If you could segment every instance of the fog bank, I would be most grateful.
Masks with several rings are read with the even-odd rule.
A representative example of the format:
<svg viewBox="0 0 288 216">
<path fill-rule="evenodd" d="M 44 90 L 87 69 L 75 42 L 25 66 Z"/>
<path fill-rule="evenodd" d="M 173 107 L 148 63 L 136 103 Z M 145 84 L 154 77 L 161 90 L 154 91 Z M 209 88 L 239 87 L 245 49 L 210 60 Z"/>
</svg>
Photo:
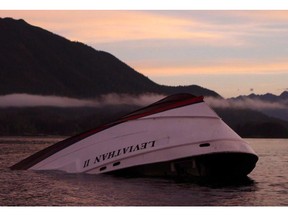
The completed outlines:
<svg viewBox="0 0 288 216">
<path fill-rule="evenodd" d="M 213 108 L 222 108 L 241 109 L 249 109 L 256 110 L 275 109 L 283 109 L 288 108 L 287 103 L 288 105 L 287 101 L 283 102 L 269 102 L 257 99 L 252 99 L 248 98 L 242 99 L 233 99 L 235 100 L 227 99 L 220 99 L 212 97 L 205 97 L 205 102 Z"/>
<path fill-rule="evenodd" d="M 148 94 L 137 96 L 138 97 L 125 94 L 109 94 L 103 95 L 96 99 L 88 99 L 90 100 L 71 98 L 68 97 L 50 96 L 32 95 L 30 94 L 21 93 L 17 94 L 12 94 L 0 96 L 0 107 L 4 108 L 7 107 L 36 107 L 43 106 L 68 108 L 69 107 L 101 107 L 109 105 L 132 105 L 145 106 L 155 102 L 163 98 L 165 96 L 163 95 Z"/>
</svg>

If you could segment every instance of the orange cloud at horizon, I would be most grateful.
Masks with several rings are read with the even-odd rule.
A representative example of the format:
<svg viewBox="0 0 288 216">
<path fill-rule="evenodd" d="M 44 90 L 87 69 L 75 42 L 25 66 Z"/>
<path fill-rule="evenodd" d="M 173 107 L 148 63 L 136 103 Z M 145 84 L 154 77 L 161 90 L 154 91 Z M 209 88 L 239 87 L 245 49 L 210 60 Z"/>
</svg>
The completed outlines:
<svg viewBox="0 0 288 216">
<path fill-rule="evenodd" d="M 140 72 L 148 76 L 171 76 L 193 74 L 241 74 L 247 74 L 252 73 L 257 74 L 280 73 L 287 73 L 288 69 L 288 60 L 280 60 L 277 62 L 261 62 L 241 61 L 237 61 L 217 62 L 212 62 L 208 65 L 177 65 L 179 66 L 171 65 L 172 66 L 166 65 L 157 65 L 152 63 L 150 66 L 148 62 L 144 63 L 139 63 L 133 64 L 135 69 Z"/>
<path fill-rule="evenodd" d="M 80 41 L 86 43 L 103 43 L 119 41 L 155 39 L 185 39 L 194 40 L 198 42 L 209 42 L 210 44 L 221 41 L 223 42 L 227 42 L 229 35 L 225 32 L 211 30 L 211 25 L 200 20 L 169 16 L 170 15 L 152 13 L 148 11 L 73 11 L 43 11 L 39 10 L 33 11 L 27 11 L 1 11 L 1 16 L 11 17 L 17 19 L 24 19 L 29 23 L 59 34 L 71 40 Z"/>
<path fill-rule="evenodd" d="M 187 17 L 179 15 L 175 16 L 169 14 L 169 11 L 156 13 L 150 11 L 96 10 L 19 10 L 15 11 L 5 10 L 1 10 L 1 17 L 10 17 L 18 19 L 24 19 L 31 24 L 47 29 L 55 33 L 59 33 L 63 36 L 69 39 L 93 44 L 117 41 L 154 39 L 187 39 L 198 42 L 202 42 L 217 46 L 225 44 L 248 45 L 246 40 L 242 38 L 243 34 L 253 34 L 254 28 L 265 32 L 265 25 L 275 21 L 282 23 L 288 22 L 288 11 L 217 11 L 216 15 L 221 15 L 229 17 L 244 19 L 235 23 L 225 24 L 206 20 L 191 16 Z"/>
<path fill-rule="evenodd" d="M 261 22 L 265 17 L 265 15 L 269 15 L 269 21 L 276 19 L 284 22 L 288 21 L 288 12 L 255 12 L 251 13 L 244 11 L 220 11 L 216 13 L 219 15 L 226 15 L 245 18 L 247 22 L 237 22 L 232 24 L 213 22 L 194 16 L 185 17 L 180 15 L 176 16 L 171 15 L 168 11 L 165 13 L 161 11 L 157 13 L 149 11 L 118 11 L 88 10 L 84 11 L 58 10 L 11 11 L 7 10 L 0 13 L 2 17 L 11 17 L 17 19 L 24 19 L 29 23 L 43 28 L 67 38 L 73 41 L 79 41 L 91 45 L 93 44 L 97 50 L 97 45 L 107 43 L 148 40 L 172 40 L 185 41 L 189 45 L 202 45 L 214 47 L 250 47 L 255 45 L 249 41 L 247 36 L 253 34 L 258 34 L 257 29 L 265 32 L 265 27 L 263 27 Z"/>
</svg>

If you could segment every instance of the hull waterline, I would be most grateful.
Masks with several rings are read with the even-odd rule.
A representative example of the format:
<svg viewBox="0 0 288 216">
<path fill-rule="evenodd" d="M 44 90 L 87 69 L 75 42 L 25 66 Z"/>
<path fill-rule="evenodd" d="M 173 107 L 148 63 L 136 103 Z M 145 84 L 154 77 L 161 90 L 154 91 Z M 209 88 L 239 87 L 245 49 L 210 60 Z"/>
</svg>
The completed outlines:
<svg viewBox="0 0 288 216">
<path fill-rule="evenodd" d="M 255 167 L 258 157 L 252 154 L 234 153 L 220 153 L 218 154 L 208 154 L 200 156 L 191 157 L 173 160 L 174 161 L 161 162 L 150 164 L 141 165 L 133 167 L 118 170 L 110 173 L 114 175 L 130 177 L 132 176 L 143 177 L 141 176 L 150 177 L 178 178 L 201 177 L 222 178 L 242 178 L 248 175 Z"/>
</svg>

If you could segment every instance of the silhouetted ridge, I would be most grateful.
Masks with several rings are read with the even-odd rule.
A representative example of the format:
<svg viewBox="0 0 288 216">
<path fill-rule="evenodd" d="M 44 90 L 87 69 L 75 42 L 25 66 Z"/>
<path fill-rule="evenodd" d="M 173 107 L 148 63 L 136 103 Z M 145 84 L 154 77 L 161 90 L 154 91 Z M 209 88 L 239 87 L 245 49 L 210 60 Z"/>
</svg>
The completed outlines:
<svg viewBox="0 0 288 216">
<path fill-rule="evenodd" d="M 281 93 L 280 97 L 284 99 L 287 99 L 288 101 L 288 91 L 285 91 Z"/>
<path fill-rule="evenodd" d="M 155 83 L 143 75 L 139 73 L 109 53 L 102 51 L 98 51 L 80 42 L 72 42 L 62 37 L 38 27 L 33 26 L 27 23 L 23 20 L 15 20 L 11 18 L 0 19 L 0 95 L 15 93 L 22 93 L 46 95 L 55 95 L 82 98 L 90 98 L 109 93 L 119 93 L 136 94 L 151 93 L 172 94 L 182 92 L 190 93 L 196 95 L 200 95 L 219 96 L 213 91 L 197 86 L 171 87 L 159 85 Z"/>
</svg>

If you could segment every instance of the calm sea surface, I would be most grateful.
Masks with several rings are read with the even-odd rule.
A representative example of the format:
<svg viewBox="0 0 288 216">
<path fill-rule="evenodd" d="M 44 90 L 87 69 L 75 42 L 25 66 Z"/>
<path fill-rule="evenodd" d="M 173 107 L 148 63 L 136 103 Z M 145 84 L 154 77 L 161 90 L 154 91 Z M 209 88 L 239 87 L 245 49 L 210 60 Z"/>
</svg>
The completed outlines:
<svg viewBox="0 0 288 216">
<path fill-rule="evenodd" d="M 8 168 L 29 155 L 65 138 L 61 137 L 54 138 L 40 137 L 0 137 L 0 205 L 3 206 L 288 206 L 288 139 L 247 139 L 248 142 L 257 153 L 259 157 L 259 161 L 247 180 L 233 184 L 226 184 L 187 182 L 181 182 L 169 179 L 138 178 L 123 178 L 106 175 L 68 174 L 60 172 L 28 171 L 13 171 Z"/>
</svg>

